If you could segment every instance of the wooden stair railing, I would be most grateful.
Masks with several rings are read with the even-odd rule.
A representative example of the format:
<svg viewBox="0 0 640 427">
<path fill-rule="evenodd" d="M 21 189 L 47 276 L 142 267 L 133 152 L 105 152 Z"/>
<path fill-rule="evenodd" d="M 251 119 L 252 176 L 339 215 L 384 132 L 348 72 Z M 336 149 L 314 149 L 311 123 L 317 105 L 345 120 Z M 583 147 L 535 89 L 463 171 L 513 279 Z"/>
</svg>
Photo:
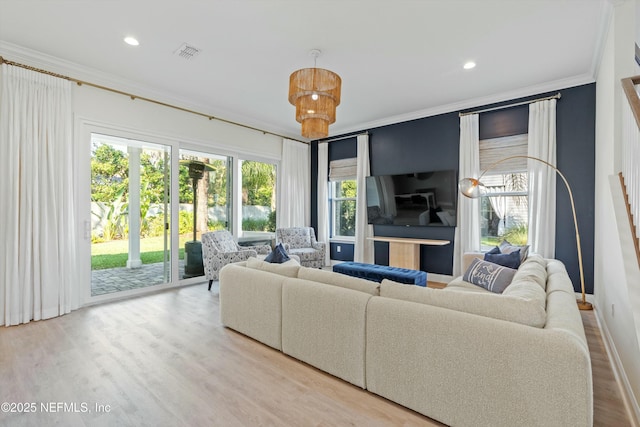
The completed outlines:
<svg viewBox="0 0 640 427">
<path fill-rule="evenodd" d="M 625 183 L 624 178 L 622 173 L 620 171 L 619 177 L 624 196 L 625 203 L 630 226 L 634 244 L 637 259 L 640 267 L 640 240 L 635 232 L 634 219 L 631 208 Z"/>
<path fill-rule="evenodd" d="M 622 87 L 639 131 L 640 133 L 640 98 L 636 90 L 635 85 L 640 84 L 640 76 L 636 76 L 622 79 Z M 632 207 L 631 208 L 631 203 L 625 182 L 625 178 L 622 172 L 620 172 L 619 177 L 624 196 L 626 208 L 635 249 L 638 264 L 640 267 L 640 239 L 636 230 Z M 632 164 L 634 168 L 640 169 L 640 162 Z M 640 201 L 635 201 L 635 203 L 640 203 Z M 640 220 L 640 218 L 635 218 L 636 220 Z M 636 183 L 635 185 L 639 185 L 640 183 Z"/>
</svg>

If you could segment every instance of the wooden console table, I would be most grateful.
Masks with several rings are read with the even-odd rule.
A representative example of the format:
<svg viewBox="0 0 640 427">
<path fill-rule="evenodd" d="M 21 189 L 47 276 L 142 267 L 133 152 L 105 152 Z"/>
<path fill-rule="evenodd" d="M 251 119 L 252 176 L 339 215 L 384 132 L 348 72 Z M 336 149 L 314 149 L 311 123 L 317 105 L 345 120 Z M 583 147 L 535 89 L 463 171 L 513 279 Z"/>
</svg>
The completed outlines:
<svg viewBox="0 0 640 427">
<path fill-rule="evenodd" d="M 368 238 L 369 240 L 389 242 L 389 266 L 412 269 L 415 270 L 420 270 L 420 245 L 428 245 L 441 246 L 450 244 L 450 241 L 446 240 L 420 239 L 395 237 L 376 236 Z"/>
</svg>

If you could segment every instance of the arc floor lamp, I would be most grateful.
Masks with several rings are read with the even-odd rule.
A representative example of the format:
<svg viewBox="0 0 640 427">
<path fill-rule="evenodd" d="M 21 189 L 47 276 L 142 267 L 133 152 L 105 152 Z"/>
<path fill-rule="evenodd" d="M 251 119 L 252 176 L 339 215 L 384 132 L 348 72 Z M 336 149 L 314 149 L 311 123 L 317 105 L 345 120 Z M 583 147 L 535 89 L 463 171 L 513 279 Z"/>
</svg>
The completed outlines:
<svg viewBox="0 0 640 427">
<path fill-rule="evenodd" d="M 569 195 L 574 223 L 578 258 L 582 298 L 576 301 L 580 310 L 592 310 L 592 304 L 586 301 L 584 277 L 580 238 L 573 195 L 568 181 L 558 168 L 548 162 L 533 156 L 516 155 L 504 158 L 492 164 L 483 171 L 479 178 L 465 178 L 459 181 L 459 191 L 465 196 L 471 198 L 478 198 L 486 194 L 487 191 L 485 186 L 480 180 L 487 172 L 499 164 L 512 159 L 519 158 L 525 158 L 540 162 L 553 169 L 562 179 L 568 191 Z"/>
</svg>

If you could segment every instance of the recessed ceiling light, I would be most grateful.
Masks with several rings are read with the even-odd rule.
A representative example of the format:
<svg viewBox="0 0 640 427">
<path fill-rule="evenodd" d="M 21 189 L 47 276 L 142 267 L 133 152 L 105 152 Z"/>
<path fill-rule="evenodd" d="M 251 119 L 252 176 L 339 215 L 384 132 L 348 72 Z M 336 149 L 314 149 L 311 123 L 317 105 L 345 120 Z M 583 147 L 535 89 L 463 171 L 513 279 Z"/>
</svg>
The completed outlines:
<svg viewBox="0 0 640 427">
<path fill-rule="evenodd" d="M 139 45 L 139 41 L 135 38 L 130 36 L 124 38 L 125 43 L 126 43 L 132 46 L 137 46 Z"/>
<path fill-rule="evenodd" d="M 468 70 L 474 68 L 476 65 L 476 63 L 472 61 L 468 61 L 470 62 L 465 63 L 463 67 Z"/>
</svg>

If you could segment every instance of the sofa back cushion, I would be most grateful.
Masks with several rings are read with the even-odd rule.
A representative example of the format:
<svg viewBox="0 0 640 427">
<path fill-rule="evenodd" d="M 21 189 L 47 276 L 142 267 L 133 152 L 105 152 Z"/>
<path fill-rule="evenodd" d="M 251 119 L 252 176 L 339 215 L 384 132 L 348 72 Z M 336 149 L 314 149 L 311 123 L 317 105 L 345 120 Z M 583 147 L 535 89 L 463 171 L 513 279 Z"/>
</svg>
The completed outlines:
<svg viewBox="0 0 640 427">
<path fill-rule="evenodd" d="M 298 271 L 298 278 L 312 281 L 330 285 L 342 287 L 368 293 L 375 296 L 380 295 L 380 284 L 376 282 L 349 276 L 342 274 L 329 271 L 305 267 L 301 267 Z"/>
<path fill-rule="evenodd" d="M 537 254 L 535 255 L 531 255 L 521 264 L 513 278 L 513 283 L 526 278 L 533 281 L 538 284 L 543 291 L 546 290 L 547 274 L 547 260 Z"/>
<path fill-rule="evenodd" d="M 290 260 L 284 263 L 280 264 L 275 264 L 263 261 L 253 257 L 249 257 L 246 262 L 246 266 L 249 268 L 256 269 L 278 274 L 284 276 L 293 278 L 297 277 L 300 266 L 295 260 Z"/>
<path fill-rule="evenodd" d="M 573 297 L 576 291 L 574 290 L 572 282 L 568 277 L 566 269 L 564 265 L 560 260 L 550 259 L 547 265 L 548 278 L 547 279 L 547 294 L 557 291 L 560 291 L 568 293 Z"/>
<path fill-rule="evenodd" d="M 287 243 L 290 249 L 308 248 L 312 246 L 311 229 L 310 227 L 293 227 L 289 228 L 283 228 L 277 229 L 277 233 L 278 241 L 282 243 Z"/>
<path fill-rule="evenodd" d="M 544 295 L 541 302 L 535 291 L 530 292 L 534 298 L 527 298 L 518 295 L 516 291 L 513 295 L 508 295 L 506 291 L 502 294 L 497 294 L 486 292 L 481 293 L 453 290 L 443 290 L 404 285 L 385 279 L 381 282 L 380 296 L 436 306 L 502 320 L 509 321 L 540 328 L 544 327 L 546 318 Z M 536 288 L 541 290 L 535 282 L 531 281 L 527 285 L 523 284 L 521 288 Z M 521 289 L 521 294 L 527 294 Z"/>
</svg>

